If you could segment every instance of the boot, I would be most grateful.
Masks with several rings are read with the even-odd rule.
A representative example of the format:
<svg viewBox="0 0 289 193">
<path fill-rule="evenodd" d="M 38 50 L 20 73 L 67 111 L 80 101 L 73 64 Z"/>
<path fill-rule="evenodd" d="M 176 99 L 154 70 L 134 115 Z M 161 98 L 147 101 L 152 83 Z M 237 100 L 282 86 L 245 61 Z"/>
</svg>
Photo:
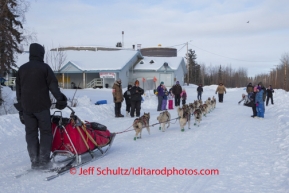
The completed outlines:
<svg viewBox="0 0 289 193">
<path fill-rule="evenodd" d="M 118 116 L 120 115 L 115 115 L 116 118 L 120 117 Z"/>
<path fill-rule="evenodd" d="M 120 114 L 119 113 L 118 117 L 124 117 L 124 115 Z"/>
<path fill-rule="evenodd" d="M 35 170 L 39 169 L 39 162 L 31 162 L 31 169 L 35 169 Z"/>
</svg>

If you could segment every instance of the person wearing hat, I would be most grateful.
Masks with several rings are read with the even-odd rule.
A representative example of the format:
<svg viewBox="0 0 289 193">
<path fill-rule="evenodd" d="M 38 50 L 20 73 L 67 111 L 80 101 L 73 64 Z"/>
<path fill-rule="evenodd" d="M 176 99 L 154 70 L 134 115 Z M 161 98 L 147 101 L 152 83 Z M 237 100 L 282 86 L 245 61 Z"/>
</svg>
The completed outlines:
<svg viewBox="0 0 289 193">
<path fill-rule="evenodd" d="M 178 106 L 180 106 L 180 97 L 181 99 L 180 95 L 182 92 L 182 87 L 180 86 L 179 81 L 176 81 L 176 84 L 172 87 L 172 91 L 175 97 L 175 104 L 176 108 Z"/>
<path fill-rule="evenodd" d="M 139 82 L 140 81 L 136 80 L 134 86 L 132 87 L 130 93 L 131 91 L 131 109 L 130 113 L 131 117 L 134 117 L 135 110 L 136 112 L 136 117 L 140 117 L 140 113 L 141 105 L 142 96 L 140 96 L 144 94 L 144 90 L 143 89 L 139 87 Z"/>
<path fill-rule="evenodd" d="M 128 116 L 130 112 L 131 106 L 131 91 L 132 85 L 129 84 L 127 90 L 128 91 L 125 91 L 124 95 L 123 95 L 125 99 L 126 105 L 126 116 Z"/>
<path fill-rule="evenodd" d="M 251 82 L 247 85 L 246 90 L 246 91 L 249 96 L 253 91 L 254 87 L 253 87 Z"/>
<path fill-rule="evenodd" d="M 263 97 L 262 95 L 263 99 L 263 102 L 265 102 L 266 98 L 266 89 L 261 81 L 258 83 L 259 90 L 261 90 L 262 88 L 263 92 Z"/>
<path fill-rule="evenodd" d="M 224 83 L 219 83 L 219 84 L 216 90 L 216 95 L 218 92 L 218 98 L 220 103 L 223 103 L 223 98 L 224 92 L 226 95 L 226 89 L 224 85 L 222 84 Z"/>
<path fill-rule="evenodd" d="M 203 91 L 202 84 L 199 84 L 198 89 L 197 87 L 197 91 L 198 95 L 197 96 L 198 100 L 202 100 L 202 93 Z"/>
<path fill-rule="evenodd" d="M 121 114 L 121 105 L 124 99 L 123 97 L 122 90 L 121 79 L 118 79 L 114 84 L 112 88 L 113 99 L 115 104 L 115 117 L 123 117 L 125 116 Z"/>
<path fill-rule="evenodd" d="M 158 95 L 157 93 L 158 99 L 158 104 L 157 111 L 161 111 L 162 110 L 162 106 L 163 98 L 165 93 L 164 92 L 164 82 L 161 82 L 159 86 L 157 88 Z"/>
<path fill-rule="evenodd" d="M 257 115 L 258 116 L 253 118 L 258 118 L 263 119 L 264 117 L 265 110 L 263 96 L 264 90 L 260 87 L 258 86 L 256 90 L 257 91 L 256 93 L 255 100 Z"/>
</svg>

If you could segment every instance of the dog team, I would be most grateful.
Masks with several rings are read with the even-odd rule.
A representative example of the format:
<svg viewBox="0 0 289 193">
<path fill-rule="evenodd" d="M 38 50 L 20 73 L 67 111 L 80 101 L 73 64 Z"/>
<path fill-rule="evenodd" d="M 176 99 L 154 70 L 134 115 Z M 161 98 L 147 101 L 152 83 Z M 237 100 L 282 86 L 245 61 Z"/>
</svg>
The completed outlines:
<svg viewBox="0 0 289 193">
<path fill-rule="evenodd" d="M 203 116 L 205 116 L 213 110 L 216 106 L 216 100 L 214 96 L 211 99 L 210 97 L 204 102 L 200 99 L 203 91 L 201 84 L 197 89 L 198 95 L 198 100 L 196 100 L 192 103 L 186 104 L 186 100 L 187 96 L 185 89 L 182 89 L 177 80 L 176 84 L 171 88 L 169 92 L 174 94 L 175 100 L 175 105 L 177 108 L 179 122 L 182 133 L 186 124 L 188 123 L 188 127 L 190 130 L 190 124 L 191 116 L 194 116 L 195 121 L 194 125 L 199 126 Z M 169 112 L 164 106 L 164 101 L 167 103 L 166 99 L 163 98 L 166 92 L 166 88 L 163 84 L 163 82 L 161 82 L 158 88 L 155 93 L 158 98 L 158 106 L 157 111 L 162 111 L 157 118 L 160 125 L 159 130 L 164 132 L 170 125 L 171 116 Z M 150 113 L 144 113 L 144 115 L 134 120 L 133 127 L 136 133 L 135 134 L 134 140 L 141 138 L 142 129 L 146 127 L 149 134 L 150 134 L 150 126 L 149 122 L 150 118 Z M 182 100 L 182 107 L 180 107 L 180 100 Z M 166 128 L 166 123 L 168 125 Z"/>
</svg>

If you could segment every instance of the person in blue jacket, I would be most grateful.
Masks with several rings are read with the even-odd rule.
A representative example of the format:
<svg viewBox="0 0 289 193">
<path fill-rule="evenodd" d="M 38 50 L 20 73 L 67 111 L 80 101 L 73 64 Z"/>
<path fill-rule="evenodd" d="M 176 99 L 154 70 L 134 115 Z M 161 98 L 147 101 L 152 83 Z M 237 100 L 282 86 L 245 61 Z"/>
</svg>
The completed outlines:
<svg viewBox="0 0 289 193">
<path fill-rule="evenodd" d="M 257 87 L 257 92 L 255 97 L 256 109 L 257 113 L 257 117 L 254 118 L 258 118 L 263 119 L 264 117 L 265 110 L 264 105 L 263 95 L 264 91 L 261 87 Z"/>
</svg>

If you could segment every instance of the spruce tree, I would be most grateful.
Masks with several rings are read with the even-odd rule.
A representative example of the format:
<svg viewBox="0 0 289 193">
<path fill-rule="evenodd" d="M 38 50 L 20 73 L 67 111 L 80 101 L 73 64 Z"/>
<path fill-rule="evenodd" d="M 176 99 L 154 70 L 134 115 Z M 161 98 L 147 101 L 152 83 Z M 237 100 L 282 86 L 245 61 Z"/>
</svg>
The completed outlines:
<svg viewBox="0 0 289 193">
<path fill-rule="evenodd" d="M 15 62 L 17 58 L 17 54 L 21 53 L 20 44 L 26 38 L 22 35 L 23 33 L 23 27 L 22 23 L 24 20 L 24 14 L 27 9 L 27 3 L 23 0 L 0 0 L 0 76 L 4 76 L 9 70 L 13 69 L 13 67 L 17 67 Z"/>
</svg>

